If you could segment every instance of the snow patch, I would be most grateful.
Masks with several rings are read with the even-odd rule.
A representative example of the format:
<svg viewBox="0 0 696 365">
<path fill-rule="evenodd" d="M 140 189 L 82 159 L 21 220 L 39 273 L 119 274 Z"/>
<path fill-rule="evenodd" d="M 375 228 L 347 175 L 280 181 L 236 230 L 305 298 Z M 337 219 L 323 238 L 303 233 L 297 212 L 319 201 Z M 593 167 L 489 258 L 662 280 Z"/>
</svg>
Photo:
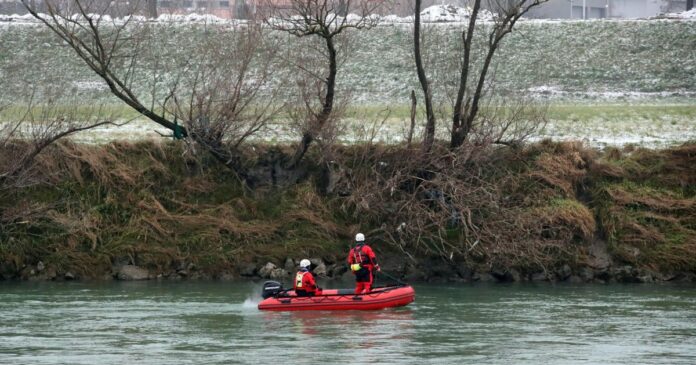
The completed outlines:
<svg viewBox="0 0 696 365">
<path fill-rule="evenodd" d="M 401 17 L 391 14 L 381 17 L 380 21 L 383 23 L 411 23 L 414 21 L 413 16 Z"/>
<path fill-rule="evenodd" d="M 88 14 L 92 19 L 117 24 L 122 24 L 128 22 L 181 23 L 229 24 L 234 25 L 246 23 L 246 20 L 238 19 L 227 19 L 208 14 L 193 13 L 189 14 L 163 14 L 155 19 L 136 15 L 119 18 L 112 18 L 108 15 Z M 421 11 L 421 21 L 425 23 L 455 23 L 468 22 L 472 10 L 467 7 L 460 7 L 453 5 L 433 5 Z M 603 22 L 612 21 L 620 22 L 625 21 L 670 19 L 677 20 L 696 20 L 696 8 L 685 12 L 664 14 L 656 18 L 646 19 L 592 19 L 588 20 L 566 19 L 529 19 L 523 18 L 519 20 L 526 23 L 538 23 L 542 24 L 553 23 L 567 23 L 599 21 Z M 411 16 L 400 17 L 394 14 L 382 16 L 373 14 L 366 17 L 367 21 L 382 24 L 392 24 L 413 23 L 415 17 Z M 17 15 L 19 14 L 5 15 L 0 14 L 0 22 L 31 23 L 39 23 L 31 14 Z M 494 21 L 496 16 L 491 12 L 485 9 L 479 9 L 478 20 L 484 22 Z M 350 13 L 344 19 L 349 23 L 361 22 L 362 16 Z M 76 21 L 85 20 L 82 15 L 74 14 L 68 18 Z M 284 20 L 270 18 L 269 23 L 276 25 L 282 24 Z M 330 20 L 332 16 L 335 22 L 341 22 L 344 18 L 334 14 L 329 14 Z M 51 17 L 46 14 L 38 14 L 46 19 Z"/>
<path fill-rule="evenodd" d="M 664 14 L 664 17 L 668 18 L 685 19 L 689 19 L 696 20 L 696 8 L 694 8 L 690 10 L 677 13 L 672 13 Z"/>
<path fill-rule="evenodd" d="M 232 19 L 226 19 L 215 16 L 216 15 L 192 13 L 193 14 L 163 14 L 155 19 L 137 15 L 128 16 L 120 18 L 113 18 L 108 15 L 88 14 L 90 18 L 96 21 L 107 23 L 112 23 L 118 25 L 124 24 L 128 22 L 144 22 L 167 23 L 180 23 L 235 24 L 244 23 L 246 20 Z M 12 15 L 0 15 L 0 22 L 36 23 L 39 21 L 30 14 L 21 15 L 14 14 Z M 86 20 L 84 16 L 80 14 L 73 14 L 67 18 L 73 21 L 81 21 Z M 50 15 L 40 13 L 39 16 L 50 20 Z"/>
<path fill-rule="evenodd" d="M 535 99 L 557 99 L 571 97 L 582 97 L 603 100 L 622 100 L 620 99 L 634 100 L 655 99 L 673 97 L 696 97 L 696 92 L 683 90 L 675 91 L 648 92 L 632 91 L 602 90 L 572 91 L 563 90 L 555 86 L 541 85 L 543 86 L 531 87 L 526 89 Z"/>
<path fill-rule="evenodd" d="M 0 13 L 0 22 L 34 22 L 35 18 L 30 14 L 18 15 L 19 14 L 5 15 L 1 15 Z"/>
<path fill-rule="evenodd" d="M 224 23 L 234 23 L 239 21 L 237 20 L 233 20 L 225 19 L 218 17 L 214 15 L 206 14 L 199 14 L 194 13 L 185 15 L 175 14 L 163 14 L 159 16 L 156 20 L 158 22 L 183 22 L 202 23 L 206 23 L 210 24 L 213 23 L 219 24 Z"/>
<path fill-rule="evenodd" d="M 209 14 L 191 13 L 193 14 L 163 14 L 155 19 L 138 16 L 132 16 L 120 18 L 112 18 L 107 15 L 89 14 L 90 18 L 104 22 L 112 22 L 116 24 L 120 24 L 130 21 L 144 22 L 144 21 L 164 23 L 170 22 L 181 23 L 235 24 L 243 23 L 245 20 L 233 19 L 225 19 Z M 428 23 L 464 22 L 469 20 L 471 9 L 467 7 L 460 7 L 452 5 L 433 5 L 421 11 L 421 21 Z M 411 23 L 415 20 L 413 16 L 400 17 L 396 15 L 389 15 L 381 16 L 373 14 L 366 17 L 367 21 L 386 24 L 401 23 Z M 38 22 L 31 14 L 20 15 L 14 14 L 12 15 L 0 15 L 0 22 Z M 494 14 L 487 10 L 481 9 L 478 14 L 478 19 L 482 21 L 494 21 Z M 345 17 L 346 23 L 355 23 L 363 20 L 362 16 L 350 13 Z M 68 17 L 72 20 L 79 21 L 85 18 L 81 15 L 76 14 Z M 340 23 L 344 18 L 335 14 L 330 14 L 329 19 L 333 18 Z M 282 23 L 281 19 L 270 19 L 269 22 L 273 24 Z M 45 14 L 39 14 L 43 17 L 50 18 Z"/>
<path fill-rule="evenodd" d="M 85 91 L 88 90 L 106 90 L 108 89 L 107 85 L 103 82 L 99 81 L 73 81 L 72 83 L 73 85 L 76 89 Z"/>
<path fill-rule="evenodd" d="M 467 7 L 459 7 L 452 5 L 435 5 L 424 9 L 421 13 L 421 19 L 425 22 L 459 22 L 468 21 L 471 13 L 471 9 Z M 494 15 L 489 11 L 481 8 L 478 13 L 477 19 L 485 21 L 491 21 L 494 19 Z"/>
</svg>

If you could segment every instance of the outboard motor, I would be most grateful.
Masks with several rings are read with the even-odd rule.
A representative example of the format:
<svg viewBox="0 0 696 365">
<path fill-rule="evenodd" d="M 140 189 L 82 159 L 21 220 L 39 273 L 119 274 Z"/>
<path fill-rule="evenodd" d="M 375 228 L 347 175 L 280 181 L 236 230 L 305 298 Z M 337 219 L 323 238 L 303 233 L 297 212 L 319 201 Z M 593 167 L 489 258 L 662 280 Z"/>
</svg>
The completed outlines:
<svg viewBox="0 0 696 365">
<path fill-rule="evenodd" d="M 266 299 L 277 295 L 281 292 L 283 291 L 282 284 L 278 282 L 274 281 L 267 281 L 263 283 L 262 295 L 263 299 Z"/>
</svg>

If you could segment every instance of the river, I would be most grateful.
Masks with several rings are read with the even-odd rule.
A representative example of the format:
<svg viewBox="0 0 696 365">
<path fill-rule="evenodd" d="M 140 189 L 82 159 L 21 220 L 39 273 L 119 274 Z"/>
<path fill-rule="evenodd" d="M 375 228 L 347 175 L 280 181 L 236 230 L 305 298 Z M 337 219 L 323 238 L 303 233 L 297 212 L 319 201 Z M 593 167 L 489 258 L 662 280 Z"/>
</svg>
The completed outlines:
<svg viewBox="0 0 696 365">
<path fill-rule="evenodd" d="M 276 313 L 257 311 L 261 283 L 241 282 L 112 282 L 105 283 L 0 283 L 0 364 L 297 364 L 338 363 L 357 364 L 696 364 L 696 287 L 692 285 L 601 285 L 504 284 L 416 285 L 416 301 L 404 308 L 362 312 L 310 312 Z"/>
</svg>

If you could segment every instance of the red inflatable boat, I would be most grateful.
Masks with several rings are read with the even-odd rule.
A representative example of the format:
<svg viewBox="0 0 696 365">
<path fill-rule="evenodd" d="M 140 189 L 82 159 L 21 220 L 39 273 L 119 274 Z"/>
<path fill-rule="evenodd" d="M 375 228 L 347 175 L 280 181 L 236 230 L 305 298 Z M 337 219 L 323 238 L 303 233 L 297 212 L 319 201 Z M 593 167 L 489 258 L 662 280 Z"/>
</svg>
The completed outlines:
<svg viewBox="0 0 696 365">
<path fill-rule="evenodd" d="M 283 311 L 324 310 L 374 310 L 383 308 L 404 306 L 414 301 L 416 291 L 410 286 L 406 285 L 377 287 L 367 294 L 355 295 L 353 289 L 329 289 L 323 290 L 321 295 L 309 297 L 297 297 L 293 290 L 283 291 L 279 283 L 267 282 L 264 286 L 264 300 L 258 304 L 258 310 Z"/>
</svg>

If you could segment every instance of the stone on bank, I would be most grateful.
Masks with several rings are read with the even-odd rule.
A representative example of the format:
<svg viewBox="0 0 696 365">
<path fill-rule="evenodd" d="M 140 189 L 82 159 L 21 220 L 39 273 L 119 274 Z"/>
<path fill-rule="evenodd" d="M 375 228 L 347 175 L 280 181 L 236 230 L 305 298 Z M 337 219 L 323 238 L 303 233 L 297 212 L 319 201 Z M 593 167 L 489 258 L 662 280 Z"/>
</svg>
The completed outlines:
<svg viewBox="0 0 696 365">
<path fill-rule="evenodd" d="M 148 280 L 150 277 L 148 270 L 134 265 L 124 265 L 117 269 L 115 274 L 115 278 L 119 280 L 127 281 Z"/>
</svg>

